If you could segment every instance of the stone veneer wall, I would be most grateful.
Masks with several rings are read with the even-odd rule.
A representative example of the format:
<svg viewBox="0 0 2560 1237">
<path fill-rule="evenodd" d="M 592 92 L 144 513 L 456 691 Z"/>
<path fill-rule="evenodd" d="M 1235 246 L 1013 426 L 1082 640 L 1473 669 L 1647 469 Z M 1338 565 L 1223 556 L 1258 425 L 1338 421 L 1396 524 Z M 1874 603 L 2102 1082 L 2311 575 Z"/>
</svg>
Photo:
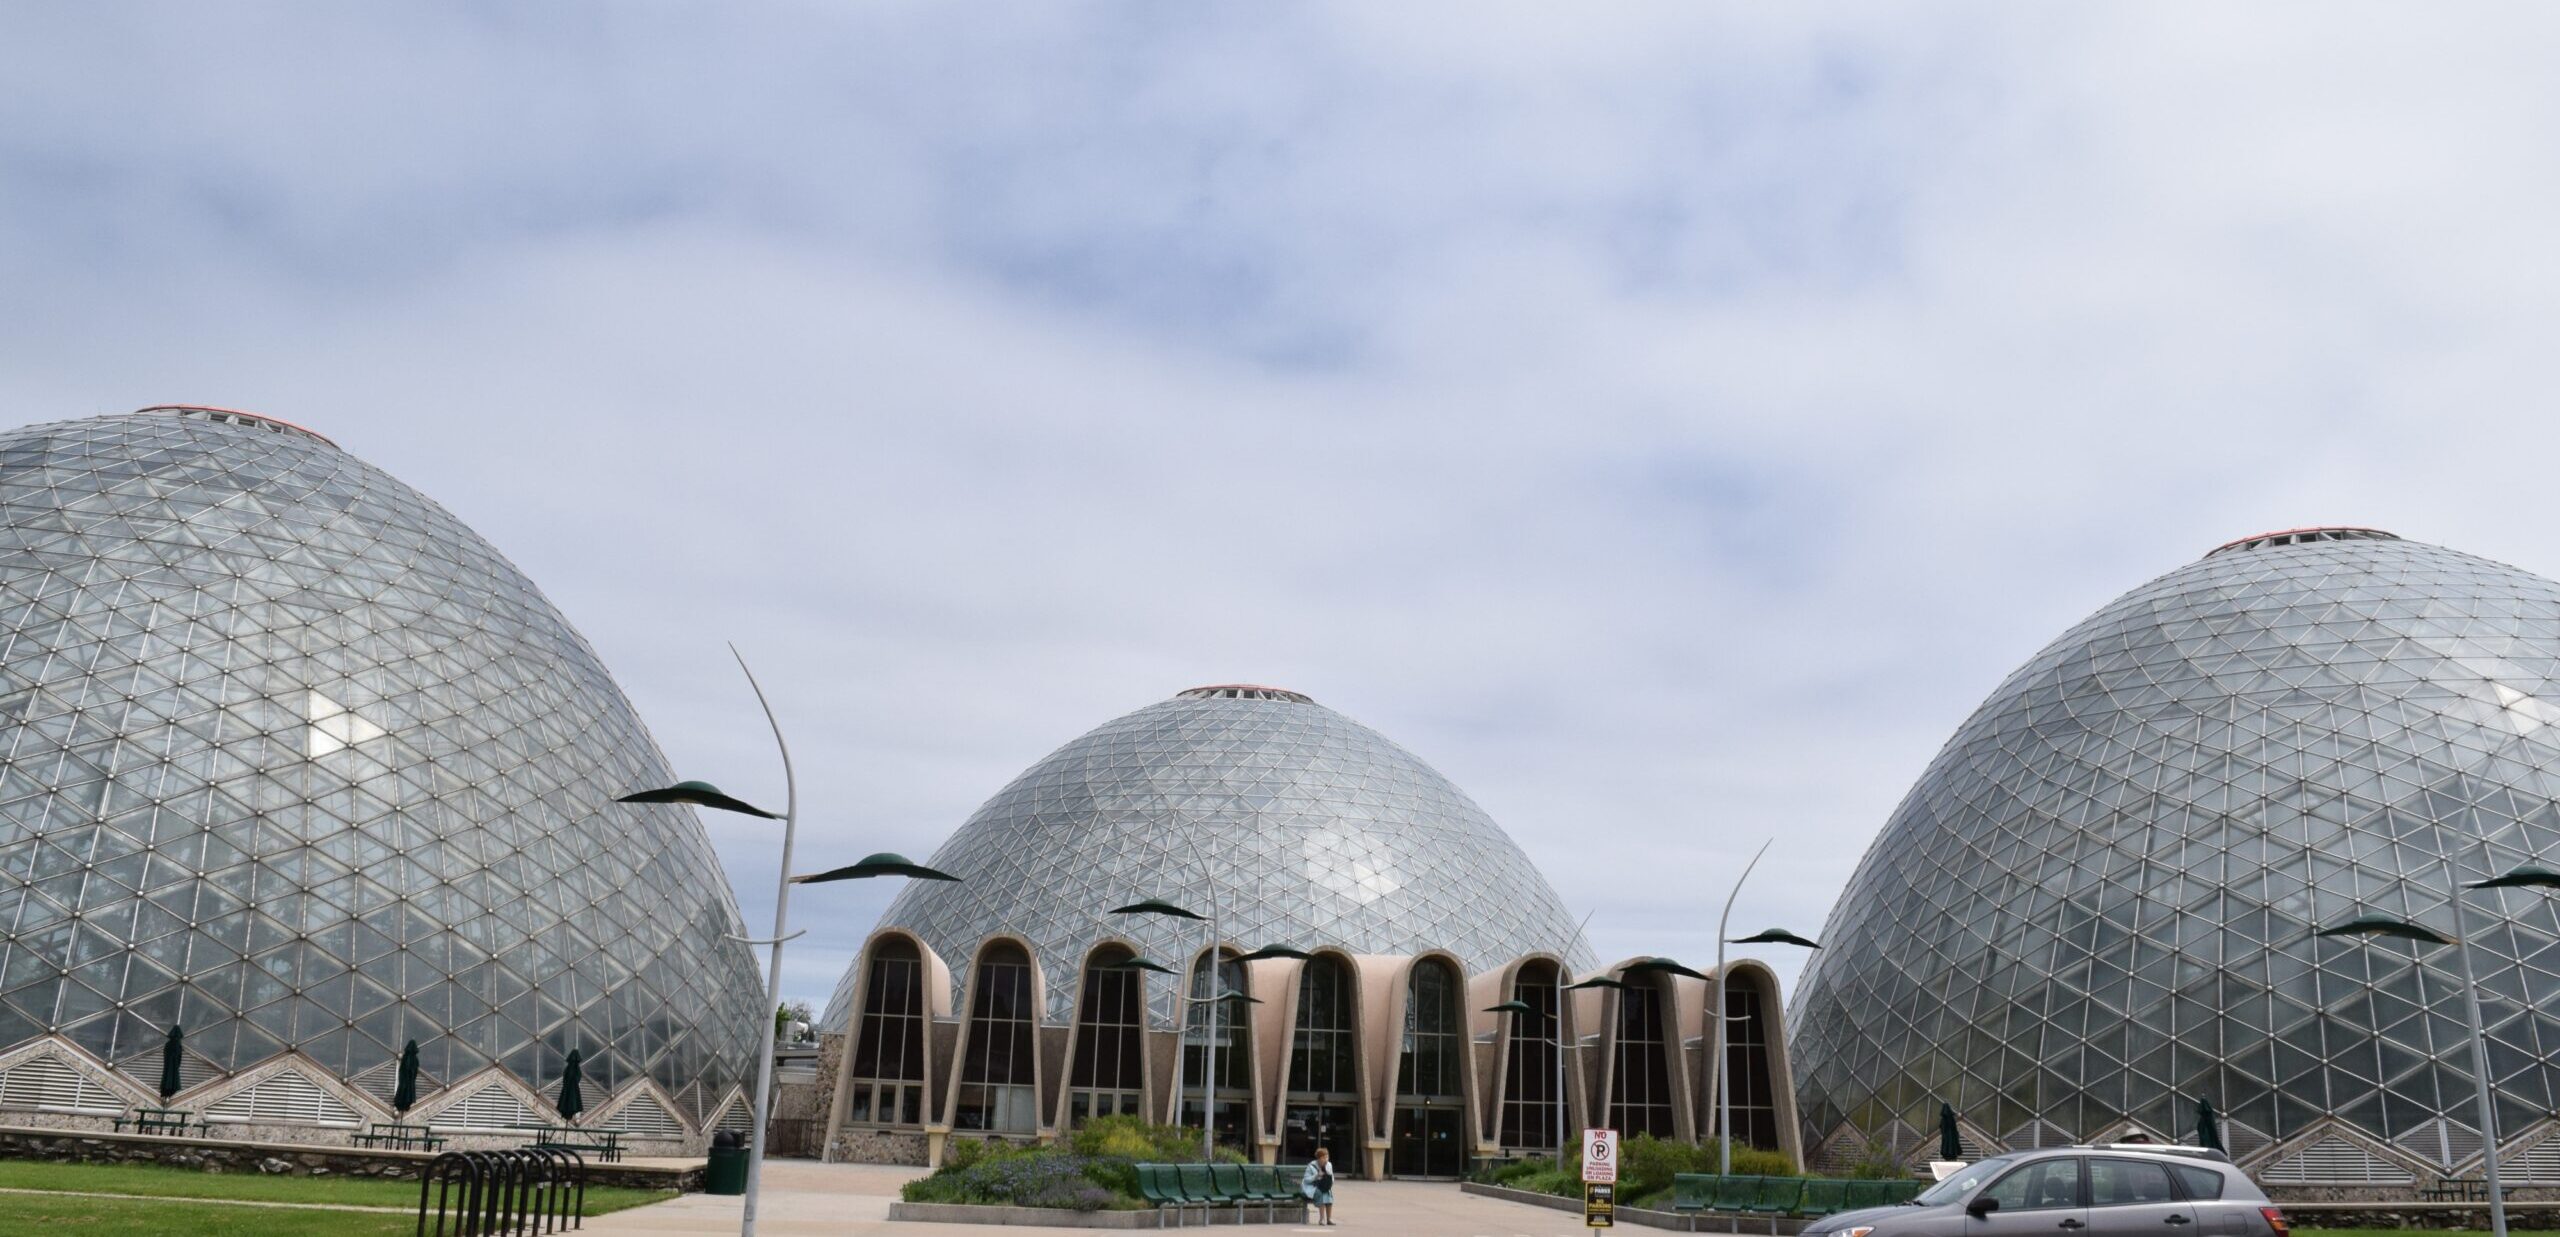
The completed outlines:
<svg viewBox="0 0 2560 1237">
<path fill-rule="evenodd" d="M 847 1129 L 839 1132 L 828 1149 L 826 1159 L 830 1162 L 923 1166 L 928 1164 L 928 1137 L 921 1132 L 863 1129 Z"/>
<path fill-rule="evenodd" d="M 2282 1206 L 2325 1204 L 2346 1204 L 2392 1206 L 2416 1204 L 2416 1186 L 2377 1186 L 2347 1185 L 2341 1186 L 2270 1184 L 2258 1182 L 2270 1199 Z M 2510 1204 L 2560 1202 L 2560 1187 L 2521 1187 L 2509 1185 L 2507 1189 Z"/>
<path fill-rule="evenodd" d="M 814 1117 L 821 1122 L 828 1120 L 831 1115 L 838 1078 L 848 1040 L 847 1035 L 821 1033 L 818 1038 L 817 1081 L 814 1090 Z"/>
<path fill-rule="evenodd" d="M 192 1140 L 294 1145 L 361 1152 L 350 1140 L 361 1128 L 294 1123 L 216 1122 L 203 1135 L 189 1135 Z M 102 1134 L 114 1133 L 114 1118 L 17 1108 L 0 1108 L 0 1127 Z M 639 1137 L 625 1133 L 621 1143 L 627 1157 L 676 1157 L 706 1154 L 708 1137 L 680 1140 Z M 526 1145 L 526 1135 L 497 1133 L 483 1134 L 458 1133 L 438 1128 L 446 1150 L 502 1150 Z"/>
<path fill-rule="evenodd" d="M 306 1176 L 353 1176 L 415 1180 L 434 1156 L 424 1152 L 405 1152 L 112 1133 L 86 1130 L 0 1126 L 0 1159 L 93 1163 L 147 1163 L 209 1171 Z M 703 1166 L 667 1167 L 590 1163 L 588 1181 L 640 1188 L 700 1190 Z"/>
<path fill-rule="evenodd" d="M 2364 1203 L 2285 1205 L 2285 1213 L 2293 1226 L 2322 1228 L 2443 1230 L 2464 1229 L 2485 1232 L 2490 1228 L 2490 1215 L 2485 1205 L 2468 1205 Z M 2507 1211 L 2509 1228 L 2517 1230 L 2560 1230 L 2560 1208 L 2549 1204 L 2509 1204 Z"/>
</svg>

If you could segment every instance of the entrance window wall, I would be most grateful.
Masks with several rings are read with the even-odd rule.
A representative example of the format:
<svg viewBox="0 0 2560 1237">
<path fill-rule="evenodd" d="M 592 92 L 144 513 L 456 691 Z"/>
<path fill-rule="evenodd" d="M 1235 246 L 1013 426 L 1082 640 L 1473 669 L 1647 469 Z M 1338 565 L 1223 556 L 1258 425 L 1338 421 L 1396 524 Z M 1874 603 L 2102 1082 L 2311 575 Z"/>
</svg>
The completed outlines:
<svg viewBox="0 0 2560 1237">
<path fill-rule="evenodd" d="M 1396 1119 L 1390 1150 L 1390 1173 L 1397 1176 L 1455 1178 L 1463 1172 L 1463 1071 L 1465 1067 L 1465 1040 L 1458 973 L 1446 961 L 1424 958 L 1410 970 L 1398 1079 Z"/>
<path fill-rule="evenodd" d="M 1037 1126 L 1034 1074 L 1036 1048 L 1030 959 L 1018 945 L 1002 941 L 983 950 L 976 967 L 958 1099 L 953 1115 L 954 1129 L 1030 1134 Z"/>
<path fill-rule="evenodd" d="M 1306 963 L 1300 979 L 1282 1137 L 1284 1158 L 1291 1162 L 1309 1161 L 1318 1146 L 1329 1147 L 1335 1164 L 1356 1164 L 1358 1093 L 1354 991 L 1347 967 L 1334 955 L 1319 955 Z"/>
<path fill-rule="evenodd" d="M 1216 1027 L 1216 1097 L 1214 1123 L 1218 1142 L 1250 1153 L 1246 1119 L 1250 1102 L 1250 1007 L 1237 1002 L 1209 1003 L 1205 1000 L 1217 990 L 1243 992 L 1247 989 L 1244 965 L 1228 959 L 1218 965 L 1219 988 L 1211 986 L 1208 960 L 1205 956 L 1193 968 L 1190 987 L 1194 1001 L 1186 1005 L 1183 1044 L 1182 1092 L 1178 1108 L 1180 1124 L 1196 1127 L 1202 1119 L 1201 1099 L 1212 1026 Z"/>
<path fill-rule="evenodd" d="M 1069 1125 L 1080 1127 L 1093 1117 L 1141 1113 L 1143 1067 L 1142 972 L 1115 967 L 1129 957 L 1126 949 L 1095 954 L 1082 975 L 1075 1054 L 1070 1073 Z"/>
<path fill-rule="evenodd" d="M 912 1126 L 923 1124 L 924 1056 L 923 962 L 914 942 L 892 936 L 876 943 L 869 966 L 852 1067 L 850 1072 L 847 1120 L 855 1124 Z"/>
<path fill-rule="evenodd" d="M 1618 992 L 1619 1015 L 1611 1081 L 1610 1124 L 1625 1136 L 1646 1133 L 1665 1138 L 1675 1136 L 1664 1004 L 1657 986 L 1642 980 Z"/>
<path fill-rule="evenodd" d="M 1759 990 L 1747 983 L 1729 983 L 1726 989 L 1727 1038 L 1726 1075 L 1730 1089 L 1730 1128 L 1732 1136 L 1742 1144 L 1765 1149 L 1778 1148 L 1778 1130 L 1769 1054 L 1770 1037 Z"/>
<path fill-rule="evenodd" d="M 1558 1015 L 1558 970 L 1553 963 L 1533 961 L 1519 967 L 1510 998 L 1528 1005 L 1535 1013 L 1510 1016 L 1499 1142 L 1505 1148 L 1553 1150 L 1559 1137 L 1557 1058 L 1556 1040 L 1561 1039 Z"/>
</svg>

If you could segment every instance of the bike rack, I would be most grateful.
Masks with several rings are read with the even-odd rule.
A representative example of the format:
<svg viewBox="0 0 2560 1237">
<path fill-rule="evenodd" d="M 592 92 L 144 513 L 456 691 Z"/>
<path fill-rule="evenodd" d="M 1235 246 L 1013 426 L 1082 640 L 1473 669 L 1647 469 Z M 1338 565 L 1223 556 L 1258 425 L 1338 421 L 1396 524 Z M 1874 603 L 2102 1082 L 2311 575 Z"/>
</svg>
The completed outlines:
<svg viewBox="0 0 2560 1237">
<path fill-rule="evenodd" d="M 586 1175 L 583 1157 L 573 1150 L 555 1147 L 526 1147 L 507 1150 L 448 1152 L 437 1155 L 422 1174 L 417 1237 L 530 1237 L 582 1227 Z"/>
</svg>

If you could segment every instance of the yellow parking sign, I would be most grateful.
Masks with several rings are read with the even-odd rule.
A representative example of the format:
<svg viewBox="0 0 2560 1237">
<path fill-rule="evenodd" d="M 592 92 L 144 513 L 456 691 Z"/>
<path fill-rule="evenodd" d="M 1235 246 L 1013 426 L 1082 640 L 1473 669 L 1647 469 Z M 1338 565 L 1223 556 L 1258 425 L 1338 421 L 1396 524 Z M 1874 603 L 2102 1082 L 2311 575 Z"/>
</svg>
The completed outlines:
<svg viewBox="0 0 2560 1237">
<path fill-rule="evenodd" d="M 1588 1228 L 1605 1228 L 1614 1226 L 1614 1197 L 1615 1185 L 1610 1183 L 1585 1183 L 1585 1223 Z"/>
</svg>

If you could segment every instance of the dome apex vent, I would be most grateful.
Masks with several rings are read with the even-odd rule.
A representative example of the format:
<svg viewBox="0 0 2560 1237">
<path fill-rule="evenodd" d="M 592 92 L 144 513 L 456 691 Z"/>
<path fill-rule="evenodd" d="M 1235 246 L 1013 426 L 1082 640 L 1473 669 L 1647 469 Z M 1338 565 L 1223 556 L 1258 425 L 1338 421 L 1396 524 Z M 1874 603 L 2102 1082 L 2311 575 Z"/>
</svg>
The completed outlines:
<svg viewBox="0 0 2560 1237">
<path fill-rule="evenodd" d="M 192 405 L 160 405 L 137 410 L 138 414 L 158 413 L 304 436 L 333 447 L 339 446 L 333 440 L 313 430 L 279 418 L 226 408 Z"/>
<path fill-rule="evenodd" d="M 2226 553 L 2253 550 L 2267 547 L 2353 540 L 2401 540 L 2396 534 L 2375 528 L 2347 526 L 2322 526 L 2290 529 L 2257 534 L 2228 542 L 2209 551 L 2204 557 L 2209 558 Z"/>
<path fill-rule="evenodd" d="M 1310 696 L 1286 689 L 1265 685 L 1243 684 L 1223 684 L 1196 687 L 1179 692 L 1176 699 L 1211 699 L 1215 698 L 1269 700 L 1305 704 L 1315 703 Z"/>
</svg>

